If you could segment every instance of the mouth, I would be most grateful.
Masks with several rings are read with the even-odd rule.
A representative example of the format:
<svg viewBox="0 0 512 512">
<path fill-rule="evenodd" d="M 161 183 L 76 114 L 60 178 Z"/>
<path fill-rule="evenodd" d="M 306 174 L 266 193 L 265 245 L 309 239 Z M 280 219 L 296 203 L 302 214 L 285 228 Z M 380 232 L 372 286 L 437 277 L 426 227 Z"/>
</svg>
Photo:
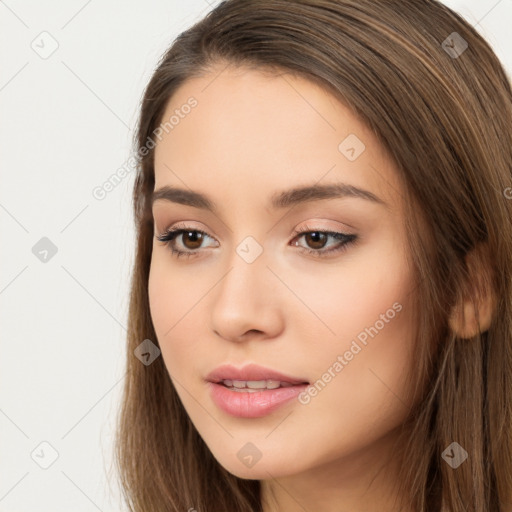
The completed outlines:
<svg viewBox="0 0 512 512">
<path fill-rule="evenodd" d="M 269 414 L 298 396 L 309 384 L 309 380 L 288 376 L 275 370 L 251 364 L 238 369 L 231 365 L 223 365 L 211 372 L 205 379 L 209 387 L 210 396 L 214 404 L 229 415 L 241 418 L 257 418 Z"/>
</svg>

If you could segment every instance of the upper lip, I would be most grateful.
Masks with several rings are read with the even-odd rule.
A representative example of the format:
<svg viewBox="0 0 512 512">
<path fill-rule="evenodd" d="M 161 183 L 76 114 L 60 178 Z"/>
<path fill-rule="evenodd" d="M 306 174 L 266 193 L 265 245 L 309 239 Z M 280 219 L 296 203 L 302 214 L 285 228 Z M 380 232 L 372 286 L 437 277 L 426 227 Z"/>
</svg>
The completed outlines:
<svg viewBox="0 0 512 512">
<path fill-rule="evenodd" d="M 289 376 L 275 370 L 254 364 L 248 364 L 240 368 L 238 368 L 230 364 L 224 364 L 215 369 L 207 375 L 206 380 L 212 382 L 217 383 L 223 380 L 255 381 L 272 380 L 294 384 L 310 383 L 305 379 Z"/>
</svg>

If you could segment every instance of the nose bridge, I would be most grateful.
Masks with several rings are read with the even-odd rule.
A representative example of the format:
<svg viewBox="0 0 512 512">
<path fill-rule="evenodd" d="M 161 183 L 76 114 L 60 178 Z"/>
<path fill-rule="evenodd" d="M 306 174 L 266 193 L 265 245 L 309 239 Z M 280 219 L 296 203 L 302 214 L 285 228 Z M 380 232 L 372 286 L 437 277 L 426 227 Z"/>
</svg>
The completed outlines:
<svg viewBox="0 0 512 512">
<path fill-rule="evenodd" d="M 276 294 L 272 292 L 273 286 L 269 280 L 276 279 L 267 267 L 268 260 L 262 244 L 254 237 L 249 235 L 243 238 L 233 249 L 232 253 L 226 257 L 226 265 L 227 271 L 218 284 L 218 290 L 213 301 L 212 312 L 213 329 L 227 339 L 238 339 L 248 331 L 261 331 L 267 334 L 277 330 L 279 313 L 276 303 Z"/>
<path fill-rule="evenodd" d="M 225 277 L 225 282 L 223 287 L 229 288 L 229 294 L 236 300 L 246 304 L 249 302 L 259 302 L 259 294 L 263 291 L 258 284 L 265 286 L 268 278 L 267 274 L 271 274 L 266 266 L 267 260 L 263 245 L 251 235 L 247 235 L 234 248 L 233 252 L 228 256 L 227 261 L 230 271 Z"/>
</svg>

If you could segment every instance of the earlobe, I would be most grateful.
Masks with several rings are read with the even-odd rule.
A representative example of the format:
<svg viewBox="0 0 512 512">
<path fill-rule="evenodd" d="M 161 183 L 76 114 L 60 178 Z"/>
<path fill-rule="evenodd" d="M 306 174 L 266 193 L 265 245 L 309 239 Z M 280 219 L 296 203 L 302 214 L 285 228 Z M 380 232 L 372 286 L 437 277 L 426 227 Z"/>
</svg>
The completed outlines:
<svg viewBox="0 0 512 512">
<path fill-rule="evenodd" d="M 484 332 L 489 329 L 493 319 L 495 308 L 495 301 L 490 276 L 490 262 L 487 252 L 483 246 L 474 249 L 467 255 L 466 260 L 469 276 L 469 284 L 466 286 L 469 291 L 464 294 L 464 299 L 453 308 L 449 320 L 449 325 L 452 331 L 460 338 L 467 339 Z"/>
<path fill-rule="evenodd" d="M 479 333 L 482 333 L 488 330 L 492 322 L 493 314 L 493 301 L 489 294 L 484 301 L 474 302 L 470 300 L 466 300 L 462 306 L 456 306 L 452 312 L 449 322 L 451 330 L 456 333 L 457 337 L 465 339 L 471 338 Z"/>
</svg>

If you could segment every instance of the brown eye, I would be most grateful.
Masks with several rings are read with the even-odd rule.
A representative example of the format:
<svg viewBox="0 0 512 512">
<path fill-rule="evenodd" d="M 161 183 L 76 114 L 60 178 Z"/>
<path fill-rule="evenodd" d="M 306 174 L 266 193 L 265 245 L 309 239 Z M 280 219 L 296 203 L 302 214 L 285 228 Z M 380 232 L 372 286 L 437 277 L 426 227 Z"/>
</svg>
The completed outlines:
<svg viewBox="0 0 512 512">
<path fill-rule="evenodd" d="M 188 257 L 195 256 L 199 253 L 205 238 L 214 238 L 202 231 L 184 226 L 168 230 L 162 234 L 155 237 L 167 246 L 176 257 Z"/>
<path fill-rule="evenodd" d="M 337 232 L 313 230 L 306 226 L 306 230 L 298 230 L 294 231 L 294 241 L 293 245 L 298 247 L 304 252 L 315 256 L 322 257 L 338 253 L 348 248 L 348 246 L 356 241 L 358 235 L 352 234 L 348 234 Z M 329 239 L 338 243 L 333 244 L 329 244 Z M 304 238 L 304 244 L 298 242 Z"/>
<path fill-rule="evenodd" d="M 309 247 L 313 249 L 320 249 L 324 247 L 328 238 L 325 233 L 317 231 L 313 231 L 305 234 L 304 238 L 307 242 Z"/>
<path fill-rule="evenodd" d="M 182 236 L 183 245 L 188 249 L 192 250 L 200 248 L 204 237 L 202 232 L 198 231 L 183 231 Z M 188 240 L 191 242 L 187 243 L 187 241 Z"/>
</svg>

